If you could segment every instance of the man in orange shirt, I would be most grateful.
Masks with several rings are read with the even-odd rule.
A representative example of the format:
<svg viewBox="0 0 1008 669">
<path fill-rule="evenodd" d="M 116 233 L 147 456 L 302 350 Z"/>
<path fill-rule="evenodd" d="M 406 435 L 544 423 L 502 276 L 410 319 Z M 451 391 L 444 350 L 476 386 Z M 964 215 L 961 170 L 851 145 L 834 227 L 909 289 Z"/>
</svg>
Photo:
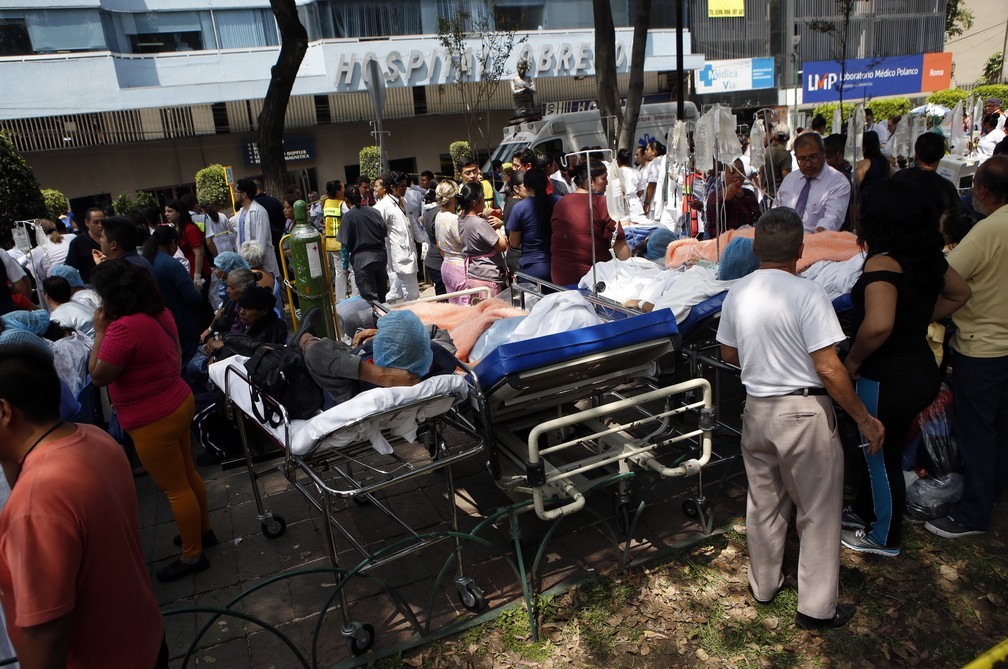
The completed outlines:
<svg viewBox="0 0 1008 669">
<path fill-rule="evenodd" d="M 108 667 L 145 669 L 169 667 L 163 624 L 140 547 L 136 494 L 128 461 L 118 445 L 104 432 L 90 425 L 77 425 L 61 420 L 58 407 L 59 383 L 51 355 L 34 346 L 4 345 L 0 347 L 0 459 L 12 491 L 0 515 L 0 595 L 12 643 L 22 667 Z"/>
</svg>

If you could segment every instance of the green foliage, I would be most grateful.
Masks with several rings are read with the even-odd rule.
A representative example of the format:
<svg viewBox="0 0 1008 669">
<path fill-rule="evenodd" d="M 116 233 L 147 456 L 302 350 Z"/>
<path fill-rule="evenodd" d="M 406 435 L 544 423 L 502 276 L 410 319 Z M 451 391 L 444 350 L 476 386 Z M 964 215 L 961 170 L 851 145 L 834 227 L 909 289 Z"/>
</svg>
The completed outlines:
<svg viewBox="0 0 1008 669">
<path fill-rule="evenodd" d="M 134 217 L 142 214 L 143 209 L 149 207 L 158 207 L 155 196 L 151 193 L 144 191 L 137 191 L 133 193 L 122 193 L 112 200 L 112 207 L 116 215 L 123 216 Z"/>
<path fill-rule="evenodd" d="M 464 140 L 459 140 L 451 143 L 449 147 L 449 153 L 456 172 L 456 176 L 458 176 L 459 166 L 460 161 L 464 158 L 470 157 L 474 157 L 470 143 Z"/>
<path fill-rule="evenodd" d="M 964 89 L 955 88 L 946 90 L 933 92 L 926 99 L 928 103 L 939 104 L 952 109 L 958 101 L 965 101 L 970 94 L 970 91 Z"/>
<path fill-rule="evenodd" d="M 965 0 L 947 0 L 946 7 L 946 24 L 945 31 L 948 38 L 959 36 L 971 29 L 974 23 L 974 15 L 968 8 L 964 6 Z"/>
<path fill-rule="evenodd" d="M 979 86 L 973 90 L 974 96 L 979 96 L 983 99 L 994 97 L 999 98 L 1004 103 L 1008 98 L 1008 84 L 991 84 L 987 85 Z"/>
<path fill-rule="evenodd" d="M 987 61 L 984 66 L 980 81 L 986 84 L 996 84 L 1001 81 L 1001 74 L 1004 57 L 1003 52 L 999 51 L 992 54 Z"/>
<path fill-rule="evenodd" d="M 908 98 L 902 97 L 872 100 L 863 106 L 872 109 L 877 123 L 894 115 L 901 115 L 909 112 L 911 108 L 911 103 Z M 837 107 L 837 103 L 824 103 L 815 107 L 813 114 L 821 114 L 826 118 L 827 129 L 831 129 L 834 111 Z M 855 104 L 844 103 L 842 111 L 842 119 L 845 124 L 854 110 Z"/>
<path fill-rule="evenodd" d="M 367 176 L 372 181 L 380 175 L 382 167 L 382 159 L 380 147 L 376 145 L 362 147 L 359 153 L 360 174 Z"/>
<path fill-rule="evenodd" d="M 38 181 L 28 163 L 16 150 L 6 132 L 0 130 L 0 242 L 5 248 L 12 245 L 11 229 L 14 221 L 33 219 L 47 216 L 48 212 Z"/>
<path fill-rule="evenodd" d="M 212 164 L 198 171 L 195 176 L 196 192 L 197 199 L 201 203 L 207 201 L 211 202 L 218 210 L 230 206 L 231 202 L 229 190 L 226 180 L 225 168 L 218 164 Z"/>
<path fill-rule="evenodd" d="M 48 214 L 48 219 L 56 223 L 61 216 L 67 212 L 68 204 L 66 197 L 61 191 L 54 189 L 44 189 L 41 191 Z"/>
</svg>

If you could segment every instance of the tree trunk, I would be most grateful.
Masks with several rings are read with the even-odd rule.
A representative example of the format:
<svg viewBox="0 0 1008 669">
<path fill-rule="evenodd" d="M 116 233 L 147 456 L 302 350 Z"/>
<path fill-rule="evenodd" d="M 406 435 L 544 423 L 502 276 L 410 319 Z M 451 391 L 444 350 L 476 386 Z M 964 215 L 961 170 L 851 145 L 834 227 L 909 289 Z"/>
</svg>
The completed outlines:
<svg viewBox="0 0 1008 669">
<path fill-rule="evenodd" d="M 595 69 L 598 86 L 598 94 L 599 108 L 604 129 L 608 130 L 608 136 L 612 141 L 614 132 L 618 132 L 622 122 L 622 117 L 616 71 L 615 46 L 615 29 L 609 0 L 593 0 L 593 9 L 595 28 Z"/>
<path fill-rule="evenodd" d="M 283 149 L 283 138 L 286 113 L 290 96 L 299 68 L 307 49 L 307 33 L 298 16 L 294 0 L 269 0 L 279 28 L 281 37 L 281 47 L 276 64 L 271 69 L 271 78 L 261 111 L 258 117 L 258 148 L 266 191 L 277 197 L 283 196 L 286 185 L 286 168 Z"/>
<path fill-rule="evenodd" d="M 651 0 L 637 0 L 634 24 L 633 44 L 631 55 L 629 84 L 626 105 L 620 132 L 618 147 L 634 149 L 633 144 L 636 132 L 636 127 L 643 96 L 644 76 L 643 78 L 647 35 L 649 30 Z"/>
</svg>

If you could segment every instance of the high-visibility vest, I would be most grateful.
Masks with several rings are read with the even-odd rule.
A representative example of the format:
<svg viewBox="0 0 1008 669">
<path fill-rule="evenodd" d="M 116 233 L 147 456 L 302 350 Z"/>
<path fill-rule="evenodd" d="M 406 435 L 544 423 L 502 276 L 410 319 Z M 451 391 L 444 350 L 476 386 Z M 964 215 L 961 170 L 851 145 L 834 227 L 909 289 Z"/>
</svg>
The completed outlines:
<svg viewBox="0 0 1008 669">
<path fill-rule="evenodd" d="M 340 226 L 342 211 L 342 200 L 326 198 L 323 203 L 324 230 L 325 250 L 332 252 L 341 250 L 341 245 L 337 238 Z"/>
</svg>

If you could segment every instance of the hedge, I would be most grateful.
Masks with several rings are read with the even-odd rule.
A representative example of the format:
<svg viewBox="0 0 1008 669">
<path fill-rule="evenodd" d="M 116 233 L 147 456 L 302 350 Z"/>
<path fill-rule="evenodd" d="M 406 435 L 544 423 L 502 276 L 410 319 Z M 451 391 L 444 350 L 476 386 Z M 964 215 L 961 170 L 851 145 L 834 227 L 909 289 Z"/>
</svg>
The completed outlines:
<svg viewBox="0 0 1008 669">
<path fill-rule="evenodd" d="M 865 107 L 872 109 L 876 122 L 881 122 L 889 117 L 908 113 L 912 107 L 909 99 L 904 97 L 869 100 Z M 821 114 L 826 118 L 827 129 L 831 129 L 833 115 L 838 103 L 824 103 L 815 107 L 812 115 Z M 844 125 L 849 118 L 858 103 L 843 103 L 842 118 Z"/>
<path fill-rule="evenodd" d="M 475 157 L 469 142 L 464 140 L 459 140 L 451 143 L 449 147 L 449 152 L 457 177 L 459 172 L 460 162 L 465 158 L 473 158 Z"/>
<path fill-rule="evenodd" d="M 67 199 L 61 191 L 54 189 L 44 189 L 41 191 L 48 214 L 48 219 L 54 222 L 59 221 L 60 217 L 67 213 L 68 205 Z"/>
<path fill-rule="evenodd" d="M 1008 102 L 1008 85 L 1004 84 L 992 84 L 975 87 L 971 90 L 958 88 L 951 89 L 935 92 L 928 96 L 927 102 L 936 104 L 940 104 L 949 108 L 953 108 L 960 100 L 964 101 L 971 95 L 985 99 L 993 97 L 1001 99 L 1004 102 Z"/>
<path fill-rule="evenodd" d="M 208 201 L 220 210 L 230 207 L 232 203 L 226 177 L 225 168 L 218 164 L 212 164 L 198 171 L 195 176 L 196 192 L 197 198 L 200 203 Z"/>
<path fill-rule="evenodd" d="M 122 193 L 112 200 L 112 208 L 117 215 L 122 216 L 134 217 L 140 215 L 145 208 L 157 208 L 158 204 L 154 195 L 146 191 L 137 191 L 133 193 Z"/>
<path fill-rule="evenodd" d="M 380 175 L 382 164 L 380 147 L 376 145 L 362 147 L 359 154 L 360 173 L 372 180 L 376 179 Z"/>
<path fill-rule="evenodd" d="M 38 181 L 30 165 L 16 150 L 5 131 L 0 131 L 0 245 L 9 248 L 13 243 L 11 231 L 14 221 L 35 219 L 47 216 L 48 212 Z"/>
</svg>

